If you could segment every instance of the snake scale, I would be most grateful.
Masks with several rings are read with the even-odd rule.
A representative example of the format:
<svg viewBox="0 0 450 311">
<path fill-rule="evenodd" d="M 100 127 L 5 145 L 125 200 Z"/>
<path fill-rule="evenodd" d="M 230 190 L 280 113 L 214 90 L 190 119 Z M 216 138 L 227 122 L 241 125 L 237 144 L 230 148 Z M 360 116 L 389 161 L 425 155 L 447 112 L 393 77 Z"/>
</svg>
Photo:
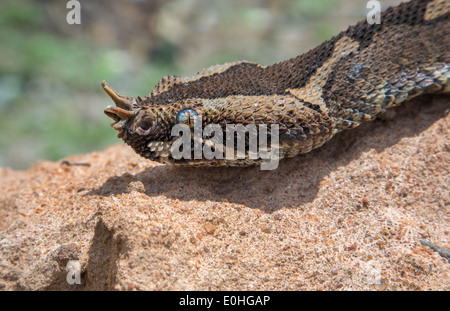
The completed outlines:
<svg viewBox="0 0 450 311">
<path fill-rule="evenodd" d="M 252 159 L 247 152 L 244 158 L 202 158 L 174 159 L 169 151 L 176 138 L 170 134 L 172 127 L 179 123 L 190 123 L 192 116 L 200 116 L 203 128 L 209 124 L 217 124 L 226 131 L 226 124 L 262 124 L 279 126 L 279 159 L 308 152 L 321 146 L 339 132 L 356 127 L 363 122 L 375 119 L 379 114 L 416 96 L 428 93 L 450 93 L 450 0 L 415 0 L 389 8 L 382 13 L 379 24 L 370 24 L 364 20 L 342 32 L 303 55 L 269 66 L 264 66 L 248 61 L 233 62 L 206 68 L 193 77 L 168 76 L 162 79 L 148 96 L 135 98 L 120 95 L 103 80 L 102 86 L 117 105 L 106 107 L 105 114 L 114 120 L 112 127 L 118 131 L 118 135 L 140 155 L 146 158 L 164 163 L 201 166 L 247 166 L 261 163 L 263 159 Z"/>
</svg>

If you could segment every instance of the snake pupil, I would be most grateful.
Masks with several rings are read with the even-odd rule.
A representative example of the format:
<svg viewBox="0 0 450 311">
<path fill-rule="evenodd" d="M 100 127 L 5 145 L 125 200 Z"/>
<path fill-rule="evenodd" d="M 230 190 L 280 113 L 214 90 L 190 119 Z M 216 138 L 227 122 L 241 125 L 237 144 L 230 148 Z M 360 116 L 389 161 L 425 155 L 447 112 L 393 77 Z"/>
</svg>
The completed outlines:
<svg viewBox="0 0 450 311">
<path fill-rule="evenodd" d="M 176 122 L 180 124 L 185 124 L 191 127 L 193 126 L 195 117 L 198 116 L 197 112 L 192 109 L 184 109 L 186 110 L 182 110 L 177 114 L 176 118 Z"/>
</svg>

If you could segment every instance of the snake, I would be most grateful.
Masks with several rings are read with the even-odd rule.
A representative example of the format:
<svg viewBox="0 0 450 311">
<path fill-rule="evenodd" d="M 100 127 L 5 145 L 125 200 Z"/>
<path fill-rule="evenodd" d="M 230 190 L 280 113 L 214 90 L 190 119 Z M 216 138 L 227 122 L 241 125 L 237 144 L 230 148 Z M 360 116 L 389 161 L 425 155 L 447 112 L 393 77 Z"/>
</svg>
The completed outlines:
<svg viewBox="0 0 450 311">
<path fill-rule="evenodd" d="M 211 133 L 193 135 L 195 122 L 204 128 L 212 124 L 216 125 L 214 132 L 220 130 L 234 138 L 228 125 L 257 126 L 277 127 L 277 159 L 293 157 L 320 147 L 339 133 L 375 119 L 387 110 L 398 106 L 414 97 L 424 94 L 450 94 L 450 0 L 413 0 L 387 9 L 380 14 L 379 23 L 369 23 L 368 19 L 359 22 L 300 56 L 268 66 L 264 66 L 250 61 L 236 61 L 209 67 L 190 77 L 168 76 L 161 79 L 150 94 L 145 97 L 133 97 L 121 95 L 103 80 L 102 85 L 115 104 L 106 108 L 104 113 L 115 121 L 110 125 L 118 132 L 118 136 L 138 154 L 144 158 L 166 164 L 200 166 L 249 166 L 264 162 L 266 158 L 254 156 L 246 140 L 244 151 L 240 156 L 224 156 L 225 150 L 236 151 L 237 145 L 225 142 L 212 143 Z M 185 126 L 191 131 L 186 134 L 190 146 L 185 147 L 189 156 L 180 158 L 173 156 L 174 146 L 180 137 L 172 134 L 176 125 Z M 211 146 L 219 157 L 194 156 L 194 144 L 201 147 Z M 275 140 L 267 143 L 268 148 L 275 148 Z"/>
</svg>

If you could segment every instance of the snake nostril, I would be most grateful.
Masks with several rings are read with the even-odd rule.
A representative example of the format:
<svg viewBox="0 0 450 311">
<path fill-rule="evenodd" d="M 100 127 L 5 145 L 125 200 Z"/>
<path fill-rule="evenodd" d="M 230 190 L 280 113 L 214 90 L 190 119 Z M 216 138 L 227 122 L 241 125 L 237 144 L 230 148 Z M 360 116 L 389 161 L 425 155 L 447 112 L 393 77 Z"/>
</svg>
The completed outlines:
<svg viewBox="0 0 450 311">
<path fill-rule="evenodd" d="M 146 131 L 152 127 L 153 123 L 151 120 L 142 120 L 137 124 L 137 128 L 141 128 L 144 131 Z"/>
<path fill-rule="evenodd" d="M 156 127 L 156 124 L 153 123 L 152 120 L 148 119 L 146 119 L 138 122 L 135 128 L 136 128 L 136 132 L 141 135 L 146 135 L 153 131 Z"/>
</svg>

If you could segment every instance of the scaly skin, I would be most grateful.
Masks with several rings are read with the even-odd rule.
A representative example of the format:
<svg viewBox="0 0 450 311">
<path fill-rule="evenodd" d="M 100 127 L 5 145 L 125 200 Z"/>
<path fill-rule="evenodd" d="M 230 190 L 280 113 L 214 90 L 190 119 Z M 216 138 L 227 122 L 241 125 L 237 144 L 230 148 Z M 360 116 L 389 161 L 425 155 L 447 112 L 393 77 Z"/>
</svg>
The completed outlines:
<svg viewBox="0 0 450 311">
<path fill-rule="evenodd" d="M 445 0 L 423 1 L 416 0 L 389 9 L 381 15 L 381 24 L 369 25 L 366 21 L 362 21 L 308 52 L 295 58 L 267 67 L 245 61 L 213 66 L 203 70 L 193 77 L 168 76 L 162 79 L 149 96 L 133 98 L 119 95 L 104 81 L 103 86 L 117 106 L 106 108 L 105 113 L 116 121 L 111 126 L 119 132 L 119 136 L 139 154 L 145 158 L 166 163 L 205 166 L 245 166 L 260 163 L 261 159 L 233 159 L 173 159 L 170 153 L 171 144 L 177 139 L 171 135 L 172 127 L 177 124 L 176 116 L 181 110 L 192 109 L 201 117 L 203 127 L 212 123 L 219 124 L 225 132 L 226 124 L 279 124 L 280 158 L 289 157 L 308 152 L 321 146 L 338 132 L 358 126 L 361 122 L 375 119 L 382 112 L 416 96 L 427 93 L 450 93 L 450 1 Z"/>
</svg>

